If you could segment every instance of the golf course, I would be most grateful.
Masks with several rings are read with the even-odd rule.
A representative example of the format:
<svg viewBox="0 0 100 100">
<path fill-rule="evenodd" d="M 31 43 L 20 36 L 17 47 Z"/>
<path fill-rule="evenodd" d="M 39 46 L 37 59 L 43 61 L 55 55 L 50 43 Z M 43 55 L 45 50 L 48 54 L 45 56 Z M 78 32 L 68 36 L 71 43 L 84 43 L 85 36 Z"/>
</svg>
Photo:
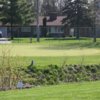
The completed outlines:
<svg viewBox="0 0 100 100">
<path fill-rule="evenodd" d="M 49 65 L 57 65 L 61 67 L 64 65 L 68 65 L 72 64 L 72 65 L 76 64 L 81 66 L 82 65 L 91 65 L 100 64 L 100 39 L 97 39 L 97 42 L 95 43 L 92 42 L 92 39 L 88 38 L 81 38 L 80 40 L 72 39 L 58 39 L 48 38 L 50 39 L 43 38 L 42 37 L 41 42 L 38 43 L 33 37 L 33 40 L 31 44 L 29 38 L 21 38 L 17 39 L 17 38 L 13 40 L 11 44 L 0 44 L 0 51 L 1 61 L 4 61 L 9 62 L 10 60 L 5 60 L 11 57 L 11 63 L 12 67 L 24 67 L 24 68 L 30 65 L 32 60 L 33 60 L 36 67 L 40 69 L 45 69 Z M 36 86 L 30 89 L 12 90 L 4 91 L 0 92 L 0 100 L 100 100 L 100 81 L 94 81 L 84 82 L 80 81 L 82 82 L 75 82 L 69 83 L 71 82 L 65 83 L 61 82 L 60 84 L 56 85 L 50 85 Z M 97 74 L 98 76 L 99 74 L 99 70 Z M 2 66 L 2 62 L 1 64 L 0 66 Z M 93 72 L 95 70 L 94 68 Z M 4 60 L 1 59 L 6 59 Z"/>
<path fill-rule="evenodd" d="M 28 43 L 30 42 L 29 38 L 20 38 L 18 39 L 14 39 L 12 44 L 0 45 L 0 55 L 2 56 L 3 53 L 5 53 L 5 55 L 8 55 L 12 57 L 17 61 L 19 60 L 19 63 L 24 65 L 25 66 L 29 65 L 32 60 L 34 60 L 35 64 L 39 66 L 41 66 L 53 64 L 61 65 L 65 62 L 67 64 L 100 64 L 100 39 L 98 39 L 97 43 L 93 43 L 91 38 L 83 38 L 79 40 L 73 39 L 57 39 L 49 38 L 45 39 L 47 38 L 42 38 L 40 43 L 37 43 L 35 39 L 33 37 L 33 41 L 32 43 Z"/>
<path fill-rule="evenodd" d="M 100 0 L 0 0 L 0 100 L 100 100 Z"/>
</svg>

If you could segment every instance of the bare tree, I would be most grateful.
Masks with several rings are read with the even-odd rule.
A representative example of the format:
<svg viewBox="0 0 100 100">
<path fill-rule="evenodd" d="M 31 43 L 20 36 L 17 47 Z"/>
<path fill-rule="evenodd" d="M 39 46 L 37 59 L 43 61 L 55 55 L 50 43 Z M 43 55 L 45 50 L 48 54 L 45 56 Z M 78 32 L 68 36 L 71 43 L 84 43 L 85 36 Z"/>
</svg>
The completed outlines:
<svg viewBox="0 0 100 100">
<path fill-rule="evenodd" d="M 20 80 L 22 75 L 20 75 L 20 72 L 22 71 L 20 71 L 16 68 L 13 67 L 14 64 L 18 66 L 20 66 L 19 63 L 20 62 L 16 62 L 18 61 L 14 59 L 16 58 L 13 58 L 11 54 L 12 50 L 12 47 L 7 46 L 3 45 L 2 49 L 2 53 L 0 59 L 0 90 L 6 90 L 14 88 L 16 88 L 16 84 L 18 81 L 19 80 Z"/>
</svg>

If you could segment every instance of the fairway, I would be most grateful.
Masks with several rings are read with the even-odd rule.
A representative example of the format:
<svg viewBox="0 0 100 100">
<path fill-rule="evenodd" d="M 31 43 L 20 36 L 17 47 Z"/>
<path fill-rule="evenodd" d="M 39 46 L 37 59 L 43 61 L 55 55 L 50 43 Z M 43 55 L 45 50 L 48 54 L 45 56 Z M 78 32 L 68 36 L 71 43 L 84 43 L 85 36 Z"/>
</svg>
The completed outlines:
<svg viewBox="0 0 100 100">
<path fill-rule="evenodd" d="M 100 40 L 99 38 L 97 43 L 93 43 L 92 44 L 91 39 L 73 40 L 63 40 L 57 39 L 59 40 L 47 39 L 41 39 L 41 42 L 39 43 L 36 42 L 34 38 L 33 40 L 33 42 L 31 45 L 28 41 L 28 39 L 22 39 L 19 41 L 15 39 L 12 44 L 2 45 L 0 45 L 0 56 L 6 55 L 11 56 L 16 58 L 13 59 L 17 61 L 20 60 L 19 63 L 21 63 L 22 66 L 26 66 L 29 65 L 32 60 L 35 60 L 36 64 L 36 65 L 41 66 L 53 64 L 62 65 L 65 61 L 66 63 L 67 64 L 100 64 Z M 13 66 L 15 66 L 14 64 Z"/>
<path fill-rule="evenodd" d="M 88 82 L 78 83 L 74 83 L 59 85 L 53 86 L 37 87 L 32 89 L 26 90 L 16 90 L 4 92 L 0 92 L 0 100 L 100 100 L 100 81 L 96 81 L 98 82 Z"/>
<path fill-rule="evenodd" d="M 29 57 L 31 56 L 36 57 L 47 56 L 45 57 L 50 56 L 48 57 L 52 56 L 50 57 L 54 56 L 52 57 L 57 56 L 85 56 L 96 55 L 100 55 L 100 49 L 91 48 L 90 50 L 90 48 L 86 48 L 80 49 L 79 48 L 73 49 L 63 49 L 63 46 L 62 49 L 44 49 L 47 47 L 42 45 L 37 45 L 25 44 L 19 45 L 15 44 L 17 45 L 10 45 L 0 46 L 0 55 L 2 55 L 2 51 L 4 51 L 8 49 L 9 50 L 10 48 L 11 52 L 10 50 L 12 56 L 25 56 Z"/>
</svg>

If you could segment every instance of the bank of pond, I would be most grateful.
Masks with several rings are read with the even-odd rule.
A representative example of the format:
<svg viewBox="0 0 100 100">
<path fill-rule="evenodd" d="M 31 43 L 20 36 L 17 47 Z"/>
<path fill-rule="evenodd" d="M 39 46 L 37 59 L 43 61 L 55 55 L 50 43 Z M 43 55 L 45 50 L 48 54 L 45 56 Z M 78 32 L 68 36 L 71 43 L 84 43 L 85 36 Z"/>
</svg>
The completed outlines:
<svg viewBox="0 0 100 100">
<path fill-rule="evenodd" d="M 76 82 L 91 81 L 95 81 L 100 80 L 100 65 L 65 65 L 61 67 L 62 66 L 52 65 L 47 65 L 49 66 L 42 68 L 44 69 L 39 69 L 39 68 L 33 65 L 31 65 L 26 68 L 18 67 L 19 68 L 6 67 L 1 67 L 0 70 L 0 90 L 6 90 L 20 88 L 30 88 L 34 86 L 35 88 L 35 86 L 52 85 L 63 83 Z"/>
</svg>

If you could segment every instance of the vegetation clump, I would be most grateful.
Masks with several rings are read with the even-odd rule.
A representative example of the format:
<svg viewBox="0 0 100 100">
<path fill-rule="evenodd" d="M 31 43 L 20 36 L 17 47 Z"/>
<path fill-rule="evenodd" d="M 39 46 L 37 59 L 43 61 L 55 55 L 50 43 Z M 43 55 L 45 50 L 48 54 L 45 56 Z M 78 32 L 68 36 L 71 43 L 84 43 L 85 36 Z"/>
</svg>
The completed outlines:
<svg viewBox="0 0 100 100">
<path fill-rule="evenodd" d="M 38 65 L 37 67 L 32 64 L 26 68 L 24 67 L 25 68 L 20 67 L 16 68 L 12 67 L 1 67 L 0 70 L 0 90 L 2 90 L 15 89 L 17 84 L 20 80 L 24 83 L 22 84 L 28 84 L 29 87 L 35 86 L 46 85 L 53 85 L 63 83 L 75 82 L 92 81 L 100 80 L 100 65 L 65 65 L 61 67 L 57 65 L 50 65 L 45 67 L 41 69 L 38 68 Z"/>
<path fill-rule="evenodd" d="M 37 67 L 33 66 L 29 67 L 24 70 L 25 72 L 29 77 L 26 78 L 28 79 L 27 82 L 34 85 L 50 85 L 62 83 L 73 82 L 91 81 L 100 80 L 100 65 L 66 65 L 62 67 L 60 67 L 56 65 L 48 65 L 50 66 L 43 68 L 45 69 L 38 69 Z M 23 80 L 25 80 L 24 78 Z"/>
</svg>

